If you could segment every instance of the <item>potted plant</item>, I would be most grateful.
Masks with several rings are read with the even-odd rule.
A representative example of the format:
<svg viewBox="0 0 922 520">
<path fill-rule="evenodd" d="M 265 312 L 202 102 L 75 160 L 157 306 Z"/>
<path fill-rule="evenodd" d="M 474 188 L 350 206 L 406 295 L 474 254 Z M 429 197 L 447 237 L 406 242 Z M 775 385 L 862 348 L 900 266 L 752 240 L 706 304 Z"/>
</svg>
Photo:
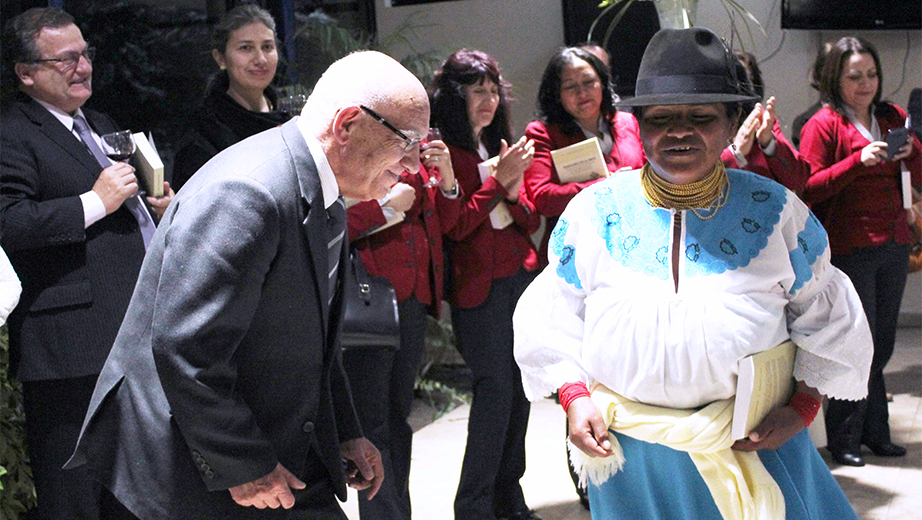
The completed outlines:
<svg viewBox="0 0 922 520">
<path fill-rule="evenodd" d="M 612 19 L 606 24 L 603 38 L 600 40 L 602 47 L 606 47 L 615 28 L 629 8 L 637 1 L 652 1 L 655 5 L 661 28 L 688 28 L 694 26 L 697 8 L 698 0 L 602 0 L 598 7 L 600 11 L 590 27 L 587 40 L 593 40 L 597 28 L 613 10 L 619 9 Z M 740 47 L 743 47 L 739 32 L 738 19 L 742 20 L 750 41 L 753 41 L 750 23 L 754 24 L 762 34 L 767 34 L 758 19 L 735 0 L 720 0 L 730 21 L 731 33 L 731 49 L 734 41 L 740 41 Z"/>
</svg>

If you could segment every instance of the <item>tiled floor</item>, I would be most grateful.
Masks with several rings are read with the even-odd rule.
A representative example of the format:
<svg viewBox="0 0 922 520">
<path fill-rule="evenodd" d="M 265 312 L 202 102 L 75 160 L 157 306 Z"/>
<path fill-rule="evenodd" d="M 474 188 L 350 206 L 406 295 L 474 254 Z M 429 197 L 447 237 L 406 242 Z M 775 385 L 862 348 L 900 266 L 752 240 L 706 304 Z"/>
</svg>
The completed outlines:
<svg viewBox="0 0 922 520">
<path fill-rule="evenodd" d="M 890 406 L 891 424 L 894 442 L 908 447 L 909 453 L 905 458 L 883 459 L 866 453 L 867 465 L 862 468 L 842 467 L 832 464 L 834 474 L 862 520 L 922 520 L 922 328 L 904 328 L 899 331 L 896 352 L 887 369 L 888 388 L 895 396 Z M 528 504 L 545 520 L 589 520 L 591 515 L 579 504 L 567 471 L 564 447 L 564 413 L 551 399 L 533 404 L 527 440 L 528 468 L 522 482 Z M 453 519 L 452 502 L 458 481 L 466 434 L 468 407 L 462 406 L 436 421 L 422 428 L 415 434 L 411 480 L 411 497 L 415 520 L 449 520 Z M 352 491 L 344 509 L 351 520 L 358 520 L 356 496 Z M 828 463 L 828 452 L 821 450 Z"/>
</svg>

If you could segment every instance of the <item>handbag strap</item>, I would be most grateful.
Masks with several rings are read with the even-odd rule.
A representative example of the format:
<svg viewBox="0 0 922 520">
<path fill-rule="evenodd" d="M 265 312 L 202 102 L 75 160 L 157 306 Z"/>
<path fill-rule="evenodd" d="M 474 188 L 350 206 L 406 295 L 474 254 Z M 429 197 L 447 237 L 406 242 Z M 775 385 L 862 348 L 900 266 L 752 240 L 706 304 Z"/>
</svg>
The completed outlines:
<svg viewBox="0 0 922 520">
<path fill-rule="evenodd" d="M 370 305 L 372 296 L 371 291 L 370 278 L 361 260 L 358 250 L 354 247 L 350 247 L 350 257 L 353 273 L 356 280 L 359 293 L 359 297 L 366 305 Z"/>
</svg>

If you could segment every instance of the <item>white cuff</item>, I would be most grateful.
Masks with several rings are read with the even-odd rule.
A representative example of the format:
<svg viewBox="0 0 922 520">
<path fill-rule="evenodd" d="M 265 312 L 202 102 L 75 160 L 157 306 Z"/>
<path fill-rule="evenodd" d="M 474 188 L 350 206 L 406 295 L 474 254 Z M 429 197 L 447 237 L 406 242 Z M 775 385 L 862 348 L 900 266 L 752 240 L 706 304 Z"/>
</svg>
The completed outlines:
<svg viewBox="0 0 922 520">
<path fill-rule="evenodd" d="M 106 216 L 106 209 L 103 202 L 97 193 L 91 190 L 79 196 L 81 200 L 83 207 L 85 222 L 85 229 L 94 223 L 100 220 Z"/>
<path fill-rule="evenodd" d="M 763 154 L 768 157 L 772 157 L 776 154 L 777 148 L 777 141 L 773 135 L 769 145 L 762 147 Z"/>
</svg>

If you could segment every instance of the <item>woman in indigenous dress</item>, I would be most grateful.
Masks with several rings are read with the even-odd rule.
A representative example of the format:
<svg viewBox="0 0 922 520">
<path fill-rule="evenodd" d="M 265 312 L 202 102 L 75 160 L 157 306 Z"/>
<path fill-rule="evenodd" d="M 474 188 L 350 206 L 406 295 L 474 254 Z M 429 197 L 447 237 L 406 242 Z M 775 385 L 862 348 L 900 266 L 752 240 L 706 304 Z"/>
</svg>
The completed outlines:
<svg viewBox="0 0 922 520">
<path fill-rule="evenodd" d="M 484 52 L 462 49 L 449 56 L 434 77 L 431 90 L 432 123 L 438 127 L 449 149 L 454 173 L 462 194 L 450 229 L 446 233 L 449 271 L 447 293 L 458 348 L 472 374 L 474 396 L 470 412 L 467 443 L 454 508 L 456 520 L 533 520 L 537 518 L 527 507 L 519 481 L 525 471 L 525 436 L 530 408 L 513 355 L 512 313 L 516 302 L 534 275 L 538 258 L 529 236 L 538 229 L 539 219 L 522 186 L 524 172 L 533 158 L 533 143 L 523 137 L 512 145 L 508 101 L 509 85 L 503 80 L 496 61 Z M 478 163 L 499 156 L 493 172 L 480 173 Z"/>
<path fill-rule="evenodd" d="M 834 44 L 826 58 L 820 82 L 821 98 L 825 106 L 809 120 L 802 131 L 801 153 L 812 164 L 812 172 L 803 195 L 829 233 L 832 263 L 850 277 L 862 301 L 873 335 L 873 356 L 866 402 L 831 400 L 827 413 L 828 448 L 838 463 L 862 467 L 861 445 L 867 445 L 876 456 L 904 456 L 906 449 L 891 442 L 888 408 L 883 371 L 894 349 L 898 315 L 906 280 L 909 254 L 912 235 L 902 197 L 901 163 L 910 171 L 912 186 L 922 186 L 922 147 L 917 137 L 910 136 L 890 150 L 884 139 L 888 131 L 905 127 L 907 112 L 894 104 L 881 101 L 882 75 L 878 54 L 871 44 L 861 38 L 843 37 Z"/>
<path fill-rule="evenodd" d="M 570 47 L 559 50 L 546 66 L 538 94 L 538 119 L 527 126 L 525 135 L 535 142 L 535 159 L 525 173 L 525 187 L 539 214 L 548 218 L 539 250 L 539 260 L 542 267 L 547 264 L 547 247 L 550 234 L 559 216 L 575 194 L 605 177 L 599 177 L 579 182 L 561 182 L 550 152 L 593 137 L 597 138 L 609 172 L 641 167 L 645 161 L 636 119 L 628 112 L 618 112 L 614 105 L 615 95 L 608 67 L 594 55 L 581 48 Z"/>
<path fill-rule="evenodd" d="M 854 400 L 863 398 L 870 359 L 870 331 L 850 280 L 830 264 L 826 233 L 804 204 L 790 191 L 763 176 L 725 168 L 719 157 L 735 131 L 740 102 L 753 98 L 742 94 L 732 73 L 734 57 L 710 30 L 661 30 L 651 39 L 640 66 L 636 97 L 622 103 L 634 107 L 648 163 L 640 170 L 619 173 L 578 193 L 561 216 L 550 240 L 550 263 L 520 298 L 514 317 L 515 354 L 529 398 L 536 399 L 558 391 L 569 421 L 572 458 L 587 479 L 593 520 L 632 519 L 858 519 L 804 429 L 818 411 L 822 395 Z M 736 443 L 730 433 L 739 362 L 746 356 L 770 349 L 790 339 L 797 345 L 793 374 L 797 384 L 789 403 L 782 403 Z"/>
<path fill-rule="evenodd" d="M 191 129 L 178 145 L 171 185 L 177 191 L 206 162 L 222 150 L 246 138 L 284 123 L 292 116 L 278 111 L 278 96 L 271 84 L 275 76 L 279 58 L 276 43 L 275 22 L 270 13 L 256 5 L 243 4 L 227 12 L 214 27 L 212 55 L 220 70 L 211 80 L 206 97 L 194 118 Z"/>
</svg>

